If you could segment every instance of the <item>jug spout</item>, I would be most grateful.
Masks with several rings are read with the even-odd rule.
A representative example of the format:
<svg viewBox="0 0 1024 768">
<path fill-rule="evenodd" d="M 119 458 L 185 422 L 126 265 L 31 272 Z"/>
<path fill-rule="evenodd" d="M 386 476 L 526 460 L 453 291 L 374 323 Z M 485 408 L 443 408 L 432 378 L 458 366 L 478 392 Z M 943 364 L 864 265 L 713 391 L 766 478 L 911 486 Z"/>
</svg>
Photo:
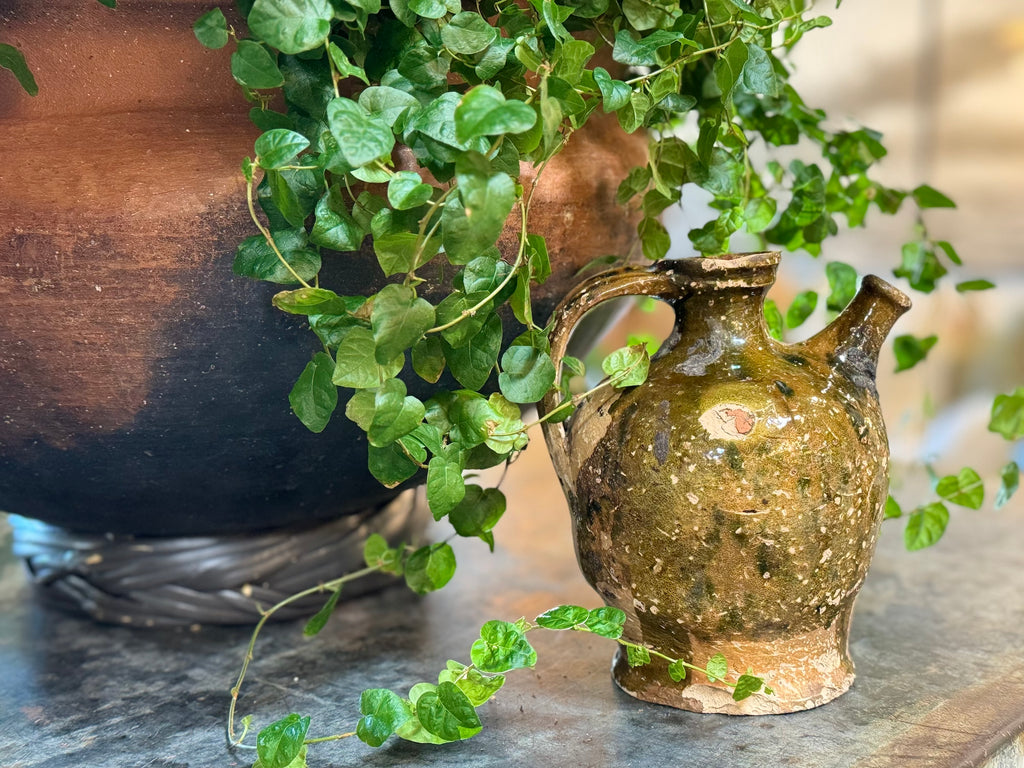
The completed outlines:
<svg viewBox="0 0 1024 768">
<path fill-rule="evenodd" d="M 883 343 L 897 319 L 910 309 L 911 301 L 905 294 L 885 281 L 873 275 L 864 276 L 860 290 L 843 312 L 826 328 L 801 344 L 811 355 L 825 358 L 838 370 L 859 386 L 869 391 L 874 391 L 878 356 Z"/>
</svg>

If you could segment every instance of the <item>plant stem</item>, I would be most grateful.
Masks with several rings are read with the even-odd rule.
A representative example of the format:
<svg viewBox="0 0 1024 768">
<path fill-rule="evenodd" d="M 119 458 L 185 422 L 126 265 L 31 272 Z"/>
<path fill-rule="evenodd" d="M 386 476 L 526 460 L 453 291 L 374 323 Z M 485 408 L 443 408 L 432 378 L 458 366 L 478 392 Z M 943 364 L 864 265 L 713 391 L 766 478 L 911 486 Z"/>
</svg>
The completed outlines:
<svg viewBox="0 0 1024 768">
<path fill-rule="evenodd" d="M 286 260 L 276 244 L 271 232 L 263 225 L 256 213 L 253 194 L 253 182 L 251 178 L 247 178 L 247 204 L 249 213 L 252 220 L 262 235 L 277 257 L 290 273 L 303 287 L 307 288 L 311 287 L 295 270 L 290 263 Z"/>
</svg>

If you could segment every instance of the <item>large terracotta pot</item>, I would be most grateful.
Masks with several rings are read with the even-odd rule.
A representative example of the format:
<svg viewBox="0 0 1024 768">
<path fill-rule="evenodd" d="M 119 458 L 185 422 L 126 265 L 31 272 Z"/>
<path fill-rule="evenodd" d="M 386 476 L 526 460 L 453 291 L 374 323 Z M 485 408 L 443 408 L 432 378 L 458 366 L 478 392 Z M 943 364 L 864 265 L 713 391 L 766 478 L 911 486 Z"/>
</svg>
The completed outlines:
<svg viewBox="0 0 1024 768">
<path fill-rule="evenodd" d="M 245 212 L 239 162 L 255 139 L 246 103 L 229 75 L 228 51 L 207 52 L 194 39 L 190 26 L 210 2 L 122 0 L 115 11 L 83 0 L 14 1 L 0 9 L 0 38 L 23 49 L 40 85 L 38 97 L 24 95 L 12 77 L 0 77 L 0 245 L 0 509 L 82 531 L 165 535 L 269 528 L 336 516 L 382 501 L 390 495 L 366 472 L 364 434 L 340 414 L 321 435 L 309 434 L 288 409 L 287 392 L 318 344 L 300 320 L 272 310 L 269 298 L 278 288 L 231 276 L 235 244 L 254 231 Z M 607 142 L 598 127 L 575 137 L 567 155 L 545 173 L 534 227 L 548 238 L 556 269 L 538 309 L 541 317 L 568 288 L 577 269 L 595 257 L 628 250 L 634 226 L 613 203 L 617 180 L 644 158 L 644 138 L 611 133 Z M 325 275 L 324 284 L 347 293 L 359 293 L 377 269 L 370 252 Z"/>
</svg>

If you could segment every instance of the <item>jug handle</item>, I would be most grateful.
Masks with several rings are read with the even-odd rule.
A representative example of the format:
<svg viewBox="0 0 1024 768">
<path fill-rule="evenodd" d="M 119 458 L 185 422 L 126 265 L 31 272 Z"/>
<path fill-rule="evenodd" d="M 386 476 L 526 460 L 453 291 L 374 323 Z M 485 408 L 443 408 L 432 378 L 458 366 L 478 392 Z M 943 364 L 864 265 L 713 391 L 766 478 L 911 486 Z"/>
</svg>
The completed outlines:
<svg viewBox="0 0 1024 768">
<path fill-rule="evenodd" d="M 551 349 L 550 355 L 556 370 L 555 384 L 537 405 L 539 415 L 543 418 L 560 405 L 561 364 L 573 331 L 585 314 L 607 300 L 627 296 L 649 296 L 668 300 L 681 297 L 683 291 L 673 279 L 671 272 L 653 268 L 624 267 L 601 273 L 582 283 L 569 293 L 556 308 L 550 338 Z M 560 478 L 570 478 L 565 423 L 542 421 L 542 427 L 552 463 Z"/>
</svg>

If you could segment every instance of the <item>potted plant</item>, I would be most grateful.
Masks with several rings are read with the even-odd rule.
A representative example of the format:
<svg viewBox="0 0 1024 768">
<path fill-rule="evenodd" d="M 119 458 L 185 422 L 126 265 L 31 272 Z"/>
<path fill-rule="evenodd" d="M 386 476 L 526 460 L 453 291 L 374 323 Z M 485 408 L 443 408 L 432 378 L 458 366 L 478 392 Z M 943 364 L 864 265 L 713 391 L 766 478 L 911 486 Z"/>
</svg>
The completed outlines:
<svg viewBox="0 0 1024 768">
<path fill-rule="evenodd" d="M 534 311 L 530 285 L 544 280 L 551 244 L 531 230 L 534 181 L 522 171 L 524 163 L 540 173 L 585 122 L 613 113 L 624 135 L 651 130 L 647 159 L 618 184 L 618 199 L 638 213 L 638 251 L 655 260 L 666 254 L 670 237 L 657 216 L 676 203 L 687 183 L 711 192 L 717 216 L 688 234 L 696 252 L 718 256 L 741 229 L 768 245 L 818 254 L 841 222 L 858 227 L 872 207 L 889 214 L 903 206 L 950 207 L 950 199 L 926 185 L 907 192 L 885 187 L 870 175 L 884 148 L 871 130 L 830 131 L 824 114 L 805 105 L 790 83 L 784 54 L 807 32 L 830 22 L 795 3 L 779 2 L 503 4 L 469 8 L 437 2 L 377 4 L 259 1 L 241 4 L 248 34 L 213 10 L 196 22 L 197 37 L 214 47 L 235 39 L 232 73 L 254 101 L 261 134 L 243 167 L 247 204 L 258 231 L 239 248 L 235 272 L 293 286 L 275 295 L 276 307 L 307 319 L 323 346 L 300 375 L 290 401 L 300 420 L 317 429 L 338 409 L 337 385 L 353 389 L 345 413 L 368 436 L 370 471 L 386 485 L 400 484 L 426 471 L 427 499 L 436 518 L 449 517 L 458 533 L 492 541 L 492 528 L 505 509 L 499 492 L 464 482 L 463 471 L 502 460 L 525 447 L 522 405 L 537 401 L 563 380 L 550 357 L 547 320 Z M 524 633 L 539 626 L 590 630 L 618 638 L 622 623 L 616 612 L 563 607 L 533 621 L 485 627 L 471 667 L 450 670 L 408 699 L 380 691 L 365 694 L 359 736 L 379 744 L 392 733 L 427 741 L 448 741 L 476 733 L 471 710 L 497 687 L 496 674 L 534 662 Z M 401 571 L 417 592 L 437 588 L 449 579 L 455 564 L 445 543 L 408 551 L 374 539 L 366 547 L 367 569 Z M 353 296 L 318 283 L 323 249 L 348 251 L 367 235 L 388 283 L 372 294 Z M 894 272 L 917 290 L 930 291 L 958 257 L 951 244 L 929 239 L 923 220 Z M 262 762 L 299 760 L 308 722 L 294 715 L 265 730 Z M 941 536 L 949 511 L 938 501 L 909 514 L 908 547 L 926 546 Z M 766 322 L 775 335 L 806 320 L 819 297 L 807 291 L 783 313 L 767 303 Z M 858 275 L 851 267 L 830 262 L 828 309 L 839 311 L 853 298 Z M 606 365 L 611 385 L 636 382 L 647 361 L 643 350 L 614 354 Z M 970 506 L 977 496 L 976 474 L 962 473 L 939 483 L 940 497 Z M 1020 435 L 1020 392 L 997 401 L 992 425 L 1010 436 Z M 783 165 L 759 153 L 802 141 L 821 150 L 822 160 Z M 404 366 L 425 382 L 438 382 L 446 369 L 457 384 L 420 398 L 396 375 Z M 901 365 L 911 366 L 927 354 L 927 341 L 905 337 L 897 347 Z M 494 250 L 510 213 L 517 224 L 511 252 L 504 260 Z M 503 352 L 498 341 L 510 320 L 496 311 L 506 301 L 521 327 Z M 567 417 L 579 400 L 566 387 L 545 418 Z M 324 624 L 347 577 L 331 582 L 332 598 L 308 626 L 312 633 Z M 728 680 L 740 696 L 762 686 L 753 675 Z M 628 70 L 622 74 L 592 63 L 601 50 Z M 717 656 L 700 665 L 710 679 L 727 676 Z M 1017 469 L 1003 472 L 1003 497 L 1016 487 Z M 631 662 L 644 664 L 644 647 L 627 643 Z M 284 102 L 276 105 L 266 94 L 282 86 Z M 570 373 L 582 370 L 576 359 L 561 358 Z M 441 285 L 442 296 L 426 298 L 429 284 Z M 666 659 L 681 676 L 684 659 Z"/>
</svg>

